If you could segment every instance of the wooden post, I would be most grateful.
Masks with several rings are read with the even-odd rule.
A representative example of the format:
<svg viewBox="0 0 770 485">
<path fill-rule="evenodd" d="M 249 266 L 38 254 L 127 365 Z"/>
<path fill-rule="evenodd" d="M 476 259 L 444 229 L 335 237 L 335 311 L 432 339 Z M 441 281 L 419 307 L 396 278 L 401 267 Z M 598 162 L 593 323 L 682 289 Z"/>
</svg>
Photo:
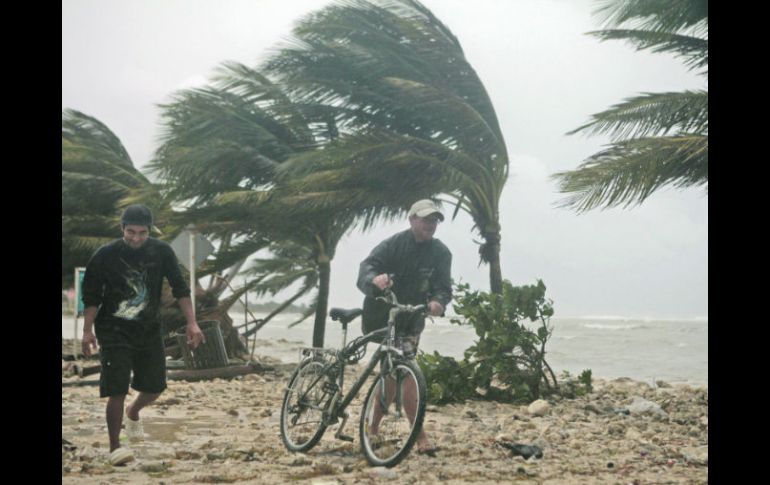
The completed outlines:
<svg viewBox="0 0 770 485">
<path fill-rule="evenodd" d="M 195 268 L 195 234 L 191 228 L 189 228 L 190 235 L 189 236 L 189 243 L 190 251 L 189 260 L 190 276 L 191 298 L 193 316 L 195 319 L 196 311 L 196 291 Z"/>
<path fill-rule="evenodd" d="M 74 327 L 73 350 L 73 359 L 77 360 L 78 353 L 77 344 L 78 329 L 79 303 L 80 296 L 79 271 L 82 268 L 76 267 L 74 270 L 74 287 L 75 287 L 73 304 L 74 310 L 73 309 L 74 317 Z"/>
</svg>

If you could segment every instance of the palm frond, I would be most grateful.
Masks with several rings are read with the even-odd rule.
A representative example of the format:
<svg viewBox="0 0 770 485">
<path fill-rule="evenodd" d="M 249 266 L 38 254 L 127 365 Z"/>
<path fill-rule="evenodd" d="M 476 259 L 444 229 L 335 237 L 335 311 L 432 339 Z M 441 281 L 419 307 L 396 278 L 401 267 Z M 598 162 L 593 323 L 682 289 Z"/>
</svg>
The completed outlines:
<svg viewBox="0 0 770 485">
<path fill-rule="evenodd" d="M 89 236 L 75 236 L 77 235 L 68 237 L 62 239 L 63 250 L 66 245 L 71 251 L 86 251 L 90 254 L 100 247 L 108 243 L 114 239 L 114 236 L 105 237 Z"/>
<path fill-rule="evenodd" d="M 557 205 L 582 212 L 602 206 L 606 208 L 622 205 L 627 207 L 641 203 L 655 191 L 667 185 L 679 188 L 708 185 L 708 137 L 699 135 L 679 135 L 681 136 L 633 139 L 613 144 L 607 149 L 588 158 L 576 170 L 558 173 L 552 176 L 558 181 L 561 192 L 572 194 Z"/>
<path fill-rule="evenodd" d="M 292 94 L 300 100 L 314 100 L 319 103 L 341 107 L 339 115 L 345 117 L 344 122 L 363 128 L 375 126 L 426 139 L 441 135 L 446 143 L 467 138 L 463 145 L 466 150 L 476 150 L 486 158 L 496 154 L 497 163 L 506 163 L 504 146 L 495 114 L 482 83 L 465 58 L 456 40 L 442 24 L 431 23 L 436 17 L 425 15 L 426 9 L 416 2 L 394 1 L 390 2 L 339 2 L 306 18 L 295 30 L 294 42 L 280 50 L 266 64 L 268 69 L 278 73 L 282 80 L 291 86 Z M 462 104 L 466 113 L 472 113 L 484 121 L 485 129 L 480 137 L 469 133 L 475 124 L 456 116 L 455 104 Z M 429 87 L 415 92 L 426 98 L 428 110 L 424 109 L 412 99 L 405 99 L 404 89 L 418 86 Z M 498 142 L 494 150 L 481 148 L 493 140 Z M 433 102 L 443 98 L 445 103 Z M 413 15 L 404 15 L 405 10 Z"/>
<path fill-rule="evenodd" d="M 291 328 L 297 325 L 316 313 L 319 302 L 319 295 L 317 292 L 312 299 L 306 311 L 302 313 L 300 317 L 296 320 L 288 325 L 287 324 L 287 328 Z"/>
<path fill-rule="evenodd" d="M 104 124 L 95 118 L 73 109 L 64 109 L 62 113 L 62 138 L 76 146 L 86 145 L 92 153 L 117 165 L 121 165 L 131 168 L 135 167 L 127 151 L 118 137 Z"/>
<path fill-rule="evenodd" d="M 571 135 L 582 131 L 588 135 L 608 134 L 616 141 L 625 138 L 634 138 L 655 135 L 666 135 L 675 130 L 688 133 L 708 134 L 708 91 L 685 91 L 683 92 L 653 93 L 644 93 L 639 96 L 629 98 L 605 111 L 593 115 L 590 122 L 567 133 Z"/>
<path fill-rule="evenodd" d="M 640 28 L 658 31 L 676 31 L 701 26 L 708 22 L 708 0 L 601 0 L 595 13 L 606 26 L 618 26 L 622 24 L 632 22 Z"/>
<path fill-rule="evenodd" d="M 707 75 L 708 69 L 708 39 L 666 32 L 622 29 L 611 29 L 587 32 L 601 40 L 625 40 L 635 46 L 637 51 L 650 49 L 653 53 L 667 52 L 683 58 L 685 65 L 692 69 L 703 69 Z"/>
<path fill-rule="evenodd" d="M 588 158 L 575 170 L 552 175 L 559 182 L 560 192 L 572 194 L 560 202 L 558 206 L 571 208 L 581 212 L 598 207 L 630 206 L 641 203 L 655 190 L 668 185 L 680 188 L 708 184 L 708 91 L 702 90 L 676 93 L 647 93 L 627 99 L 605 111 L 594 115 L 589 122 L 568 133 L 609 134 L 614 143 L 608 148 Z M 630 41 L 638 50 L 649 49 L 653 52 L 668 52 L 684 58 L 685 65 L 708 72 L 708 0 L 605 0 L 596 13 L 603 15 L 607 30 L 589 32 L 602 40 L 619 39 Z"/>
</svg>

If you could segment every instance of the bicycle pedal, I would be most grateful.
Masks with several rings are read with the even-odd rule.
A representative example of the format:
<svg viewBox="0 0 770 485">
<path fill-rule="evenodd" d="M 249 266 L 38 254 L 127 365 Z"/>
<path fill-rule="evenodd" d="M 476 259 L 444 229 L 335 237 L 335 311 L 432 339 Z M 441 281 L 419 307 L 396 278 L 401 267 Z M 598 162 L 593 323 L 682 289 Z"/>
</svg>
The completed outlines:
<svg viewBox="0 0 770 485">
<path fill-rule="evenodd" d="M 349 442 L 353 442 L 354 440 L 354 438 L 352 436 L 341 434 L 337 435 L 335 435 L 336 438 L 341 440 Z"/>
</svg>

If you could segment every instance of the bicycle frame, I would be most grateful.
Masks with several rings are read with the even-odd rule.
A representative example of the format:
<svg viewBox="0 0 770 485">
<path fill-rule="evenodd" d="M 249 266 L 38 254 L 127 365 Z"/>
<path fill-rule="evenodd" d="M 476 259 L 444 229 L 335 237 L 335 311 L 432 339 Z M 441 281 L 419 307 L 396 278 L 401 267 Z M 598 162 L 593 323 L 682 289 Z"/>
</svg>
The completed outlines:
<svg viewBox="0 0 770 485">
<path fill-rule="evenodd" d="M 403 357 L 403 351 L 394 347 L 395 337 L 395 318 L 400 312 L 415 311 L 397 307 L 390 308 L 387 327 L 373 331 L 351 342 L 351 344 L 346 346 L 347 328 L 348 322 L 343 323 L 343 349 L 334 353 L 334 360 L 325 364 L 323 370 L 308 386 L 308 390 L 313 388 L 332 371 L 336 372 L 337 388 L 334 395 L 330 401 L 329 409 L 324 410 L 323 418 L 325 426 L 336 423 L 339 417 L 348 418 L 344 414 L 344 409 L 351 403 L 374 370 L 375 366 L 385 357 L 389 359 L 388 363 L 392 365 L 393 354 Z M 377 339 L 381 338 L 383 334 L 387 334 L 387 338 L 381 341 L 364 370 L 340 402 L 338 394 L 342 392 L 344 381 L 344 371 L 347 364 L 346 360 L 357 352 L 360 348 Z M 328 353 L 327 349 L 311 348 L 302 351 L 321 352 Z M 338 438 L 345 424 L 344 420 L 336 434 Z"/>
</svg>

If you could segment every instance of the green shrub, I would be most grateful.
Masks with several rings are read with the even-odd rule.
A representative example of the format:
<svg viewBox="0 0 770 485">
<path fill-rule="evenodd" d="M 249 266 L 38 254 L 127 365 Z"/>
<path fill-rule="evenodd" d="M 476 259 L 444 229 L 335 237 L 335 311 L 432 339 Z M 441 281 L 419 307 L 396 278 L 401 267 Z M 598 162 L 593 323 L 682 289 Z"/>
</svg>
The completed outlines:
<svg viewBox="0 0 770 485">
<path fill-rule="evenodd" d="M 476 397 L 476 393 L 472 383 L 472 370 L 469 364 L 464 360 L 459 362 L 451 357 L 443 356 L 436 352 L 432 354 L 420 353 L 416 358 L 428 384 L 428 401 L 436 404 L 462 400 Z"/>
<path fill-rule="evenodd" d="M 465 352 L 463 361 L 458 361 L 435 353 L 431 355 L 422 354 L 417 358 L 426 376 L 431 402 L 449 402 L 475 397 L 505 401 L 530 402 L 557 388 L 558 384 L 552 370 L 545 360 L 545 345 L 552 332 L 549 321 L 554 312 L 551 300 L 545 298 L 546 287 L 540 279 L 536 285 L 513 287 L 509 281 L 504 280 L 502 296 L 480 291 L 471 291 L 468 284 L 455 284 L 455 300 L 454 309 L 459 317 L 451 320 L 453 324 L 472 325 L 478 338 Z M 539 323 L 534 331 L 524 325 L 527 321 Z"/>
<path fill-rule="evenodd" d="M 588 393 L 592 392 L 592 372 L 590 369 L 586 369 L 578 376 L 578 380 Z"/>
<path fill-rule="evenodd" d="M 589 368 L 582 371 L 576 380 L 568 371 L 562 371 L 559 381 L 559 386 L 560 394 L 565 397 L 572 398 L 584 395 L 593 391 L 592 384 L 592 372 Z"/>
</svg>

